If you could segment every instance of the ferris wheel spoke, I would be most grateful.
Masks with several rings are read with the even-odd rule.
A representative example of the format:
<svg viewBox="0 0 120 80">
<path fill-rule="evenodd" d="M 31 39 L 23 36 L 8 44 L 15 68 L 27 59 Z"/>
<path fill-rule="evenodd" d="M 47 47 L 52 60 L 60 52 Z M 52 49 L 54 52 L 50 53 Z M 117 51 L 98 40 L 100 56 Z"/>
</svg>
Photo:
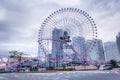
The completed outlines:
<svg viewBox="0 0 120 80">
<path fill-rule="evenodd" d="M 89 53 L 94 47 L 96 43 L 97 33 L 97 29 L 96 25 L 94 21 L 88 13 L 84 11 L 77 8 L 63 8 L 56 11 L 55 11 L 46 18 L 41 26 L 40 30 L 39 31 L 39 35 L 38 42 L 39 44 L 42 48 L 42 50 L 45 54 L 47 57 L 47 54 L 51 53 L 51 55 L 65 54 L 71 55 L 71 54 L 75 53 L 80 60 L 81 58 L 81 60 L 85 58 L 85 56 L 89 58 L 87 59 L 91 59 Z M 86 51 L 81 51 L 77 50 L 73 44 L 73 38 L 76 37 L 85 38 L 85 41 L 88 41 L 88 44 L 85 50 Z M 58 59 L 51 59 L 51 61 L 57 62 L 62 61 L 67 61 L 67 59 L 65 60 L 64 60 L 60 56 L 56 58 Z M 73 51 L 71 51 L 67 50 L 69 49 Z M 66 34 L 63 32 L 67 32 Z M 66 47 L 64 46 L 65 44 L 66 46 Z M 68 59 L 68 63 L 69 61 Z M 68 40 L 69 39 L 71 40 Z M 55 53 L 56 51 L 56 54 Z M 70 56 L 69 57 L 70 59 Z"/>
</svg>

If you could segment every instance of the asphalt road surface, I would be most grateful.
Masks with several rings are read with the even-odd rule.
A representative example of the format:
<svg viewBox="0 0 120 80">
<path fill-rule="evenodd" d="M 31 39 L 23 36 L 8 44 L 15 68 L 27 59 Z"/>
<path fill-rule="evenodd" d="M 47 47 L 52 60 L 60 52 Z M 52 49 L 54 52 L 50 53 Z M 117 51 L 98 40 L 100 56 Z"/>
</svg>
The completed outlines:
<svg viewBox="0 0 120 80">
<path fill-rule="evenodd" d="M 0 74 L 0 80 L 120 80 L 120 75 L 111 73 L 108 71 L 58 71 L 56 72 L 41 73 L 4 73 Z"/>
</svg>

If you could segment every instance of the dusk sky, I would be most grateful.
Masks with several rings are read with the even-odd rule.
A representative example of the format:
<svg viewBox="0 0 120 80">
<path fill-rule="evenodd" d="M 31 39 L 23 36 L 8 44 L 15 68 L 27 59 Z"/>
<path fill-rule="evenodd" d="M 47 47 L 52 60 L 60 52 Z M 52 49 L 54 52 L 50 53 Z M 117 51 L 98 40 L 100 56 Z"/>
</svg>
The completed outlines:
<svg viewBox="0 0 120 80">
<path fill-rule="evenodd" d="M 39 29 L 42 23 L 47 16 L 54 11 L 55 11 L 62 8 L 71 7 L 78 8 L 82 10 L 87 12 L 94 20 L 97 26 L 98 32 L 98 38 L 103 40 L 103 42 L 110 41 L 115 41 L 116 37 L 116 36 L 120 30 L 120 0 L 0 0 L 0 54 L 5 55 L 7 55 L 11 50 L 15 50 L 23 52 L 27 54 L 36 55 L 38 52 L 38 45 L 37 41 L 38 39 L 38 35 Z"/>
</svg>

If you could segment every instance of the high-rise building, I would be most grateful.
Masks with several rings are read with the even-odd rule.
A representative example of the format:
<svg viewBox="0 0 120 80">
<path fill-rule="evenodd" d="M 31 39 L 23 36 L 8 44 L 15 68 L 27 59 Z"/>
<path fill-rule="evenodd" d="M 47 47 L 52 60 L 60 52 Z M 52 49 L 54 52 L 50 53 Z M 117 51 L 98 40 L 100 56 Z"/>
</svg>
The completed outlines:
<svg viewBox="0 0 120 80">
<path fill-rule="evenodd" d="M 92 50 L 90 51 L 92 52 L 88 52 L 90 56 L 93 61 L 104 61 L 105 60 L 104 53 L 103 45 L 102 40 L 98 39 L 97 38 L 96 43 Z M 86 43 L 86 50 L 88 50 L 88 48 L 92 45 L 90 44 L 94 41 L 92 40 L 87 40 Z"/>
<path fill-rule="evenodd" d="M 86 52 L 85 39 L 84 37 L 83 37 L 77 36 L 72 38 L 72 43 L 73 47 L 77 53 L 76 54 L 80 54 L 81 56 L 79 57 L 78 55 L 77 55 L 79 58 L 81 57 L 81 59 L 83 62 L 85 58 L 86 59 L 85 53 L 86 55 L 85 50 Z M 76 59 L 78 60 L 77 57 Z"/>
<path fill-rule="evenodd" d="M 120 55 L 118 51 L 116 42 L 107 42 L 105 43 L 104 43 L 105 57 L 106 62 L 110 62 L 108 61 L 113 60 L 120 61 Z"/>
<path fill-rule="evenodd" d="M 116 41 L 119 53 L 120 55 L 120 31 L 116 37 Z"/>
<path fill-rule="evenodd" d="M 38 55 L 37 56 L 41 58 L 42 56 L 43 58 L 44 53 L 43 55 L 43 51 L 41 45 L 38 45 Z"/>
<path fill-rule="evenodd" d="M 86 49 L 85 44 L 85 38 L 78 36 L 77 37 L 73 37 L 72 39 L 72 43 L 74 48 L 78 53 L 82 53 L 85 52 Z"/>
<path fill-rule="evenodd" d="M 53 67 L 54 65 L 54 63 L 52 63 L 51 59 L 52 61 L 51 57 L 52 59 L 52 54 L 47 54 L 46 57 L 47 58 L 45 62 L 47 64 L 44 66 L 49 67 Z"/>
<path fill-rule="evenodd" d="M 61 66 L 63 64 L 59 61 L 63 58 L 63 50 L 62 52 L 63 48 L 63 42 L 59 41 L 61 36 L 62 36 L 62 29 L 53 28 L 55 29 L 52 31 L 52 40 L 53 38 L 52 45 L 52 58 L 54 58 L 55 59 L 54 66 L 57 67 Z"/>
</svg>

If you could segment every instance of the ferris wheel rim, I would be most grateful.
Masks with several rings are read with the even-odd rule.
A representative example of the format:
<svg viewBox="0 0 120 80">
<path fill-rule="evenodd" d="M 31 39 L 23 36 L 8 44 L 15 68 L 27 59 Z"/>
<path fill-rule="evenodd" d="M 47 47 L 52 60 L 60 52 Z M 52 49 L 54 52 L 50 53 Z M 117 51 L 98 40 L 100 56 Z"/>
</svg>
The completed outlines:
<svg viewBox="0 0 120 80">
<path fill-rule="evenodd" d="M 41 43 L 39 41 L 42 40 L 42 35 L 41 35 L 43 32 L 44 28 L 46 25 L 50 20 L 52 18 L 58 14 L 59 14 L 65 11 L 65 12 L 69 11 L 73 11 L 74 13 L 74 11 L 81 14 L 82 15 L 90 22 L 92 30 L 93 30 L 93 36 L 92 40 L 94 40 L 94 42 L 92 42 L 89 49 L 91 49 L 88 51 L 91 51 L 92 47 L 94 47 L 96 43 L 97 37 L 97 29 L 96 25 L 94 21 L 88 13 L 84 11 L 77 8 L 64 8 L 60 9 L 56 11 L 55 11 L 48 16 L 43 22 L 41 26 L 39 31 L 39 35 L 38 43 Z"/>
</svg>

